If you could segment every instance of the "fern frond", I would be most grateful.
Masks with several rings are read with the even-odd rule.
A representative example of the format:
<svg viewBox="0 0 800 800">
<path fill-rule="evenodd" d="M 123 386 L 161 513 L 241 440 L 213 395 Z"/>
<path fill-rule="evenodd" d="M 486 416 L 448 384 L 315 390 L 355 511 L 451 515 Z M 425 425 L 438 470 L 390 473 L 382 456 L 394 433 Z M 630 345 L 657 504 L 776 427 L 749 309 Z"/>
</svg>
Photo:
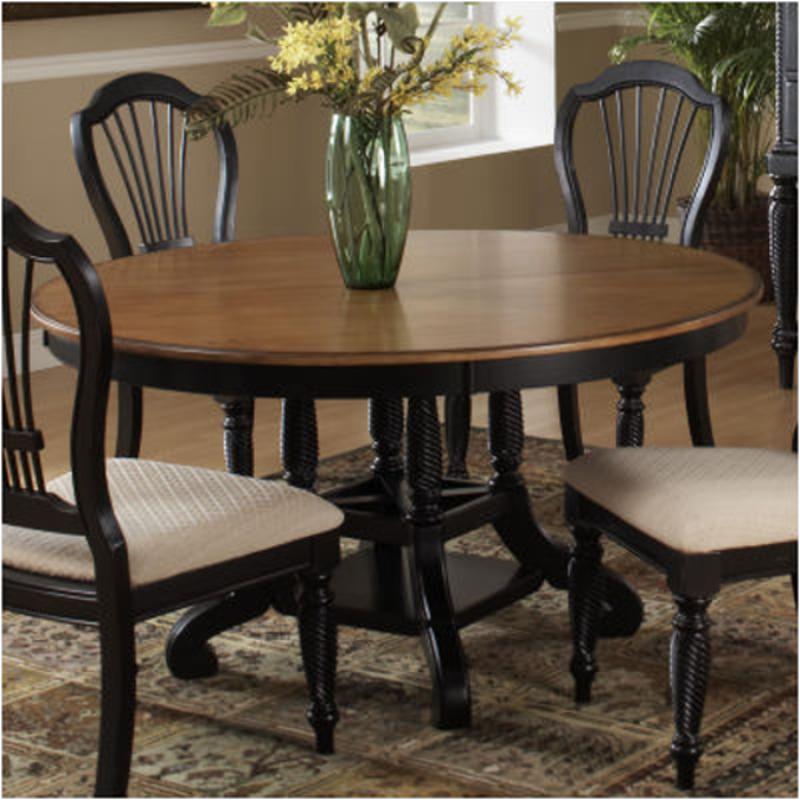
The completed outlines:
<svg viewBox="0 0 800 800">
<path fill-rule="evenodd" d="M 193 139 L 201 139 L 215 128 L 226 123 L 233 127 L 253 118 L 265 116 L 273 112 L 278 105 L 289 100 L 285 93 L 288 78 L 265 66 L 252 66 L 244 73 L 235 74 L 215 87 L 209 94 L 202 97 L 186 111 L 188 135 Z"/>
</svg>

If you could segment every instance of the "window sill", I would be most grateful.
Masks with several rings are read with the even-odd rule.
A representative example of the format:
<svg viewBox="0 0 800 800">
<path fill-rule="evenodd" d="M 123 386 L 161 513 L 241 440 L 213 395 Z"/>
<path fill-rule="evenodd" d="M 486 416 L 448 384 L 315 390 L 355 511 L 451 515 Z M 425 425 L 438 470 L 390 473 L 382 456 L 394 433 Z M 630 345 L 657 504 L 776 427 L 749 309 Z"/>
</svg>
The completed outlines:
<svg viewBox="0 0 800 800">
<path fill-rule="evenodd" d="M 533 149 L 534 145 L 529 141 L 512 140 L 496 138 L 492 138 L 450 145 L 431 145 L 423 147 L 414 147 L 413 142 L 410 146 L 410 159 L 412 167 L 423 166 L 447 162 L 528 149 Z"/>
</svg>

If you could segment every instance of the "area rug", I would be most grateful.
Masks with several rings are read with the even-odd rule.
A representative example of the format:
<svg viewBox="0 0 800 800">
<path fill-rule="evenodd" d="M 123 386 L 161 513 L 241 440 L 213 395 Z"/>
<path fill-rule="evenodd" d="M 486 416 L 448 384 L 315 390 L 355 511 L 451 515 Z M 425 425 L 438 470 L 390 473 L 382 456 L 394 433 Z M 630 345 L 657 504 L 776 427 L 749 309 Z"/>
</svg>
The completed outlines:
<svg viewBox="0 0 800 800">
<path fill-rule="evenodd" d="M 341 712 L 335 757 L 314 755 L 304 716 L 306 697 L 294 621 L 272 613 L 215 639 L 222 671 L 214 678 L 187 683 L 170 677 L 163 659 L 163 642 L 175 615 L 138 626 L 139 696 L 130 796 L 674 796 L 668 752 L 672 716 L 667 700 L 667 654 L 672 606 L 662 577 L 610 544 L 606 562 L 629 579 L 645 600 L 646 616 L 641 630 L 631 639 L 601 641 L 598 653 L 601 668 L 592 705 L 575 708 L 567 668 L 570 652 L 566 596 L 549 587 L 462 632 L 470 664 L 474 710 L 471 730 L 442 732 L 428 724 L 429 681 L 418 640 L 341 628 L 338 696 Z M 697 796 L 797 796 L 796 618 L 788 578 L 736 585 L 723 591 L 711 608 L 714 661 L 704 726 L 708 746 L 698 772 Z M 84 796 L 91 792 L 98 720 L 98 642 L 94 630 L 5 613 L 3 641 L 3 796 Z M 568 536 L 562 522 L 561 447 L 557 442 L 527 439 L 524 472 L 538 518 L 556 536 Z M 368 468 L 371 453 L 364 447 L 320 464 L 321 487 L 354 478 Z M 493 556 L 504 551 L 491 529 L 482 529 L 452 543 L 454 548 Z M 489 475 L 484 431 L 473 431 L 469 463 L 475 476 Z"/>
</svg>

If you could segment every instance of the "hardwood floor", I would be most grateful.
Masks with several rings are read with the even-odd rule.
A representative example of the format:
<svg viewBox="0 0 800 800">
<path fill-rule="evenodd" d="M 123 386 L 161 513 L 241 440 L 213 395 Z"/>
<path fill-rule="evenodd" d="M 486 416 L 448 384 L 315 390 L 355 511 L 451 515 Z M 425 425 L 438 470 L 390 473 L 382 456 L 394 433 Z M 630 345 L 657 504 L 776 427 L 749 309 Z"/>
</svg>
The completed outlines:
<svg viewBox="0 0 800 800">
<path fill-rule="evenodd" d="M 717 444 L 788 448 L 796 416 L 796 391 L 784 391 L 778 388 L 776 360 L 769 344 L 774 306 L 759 306 L 753 314 L 744 338 L 709 358 L 709 380 L 712 416 Z M 221 412 L 210 397 L 146 390 L 142 457 L 222 469 Z M 67 428 L 74 382 L 74 372 L 62 366 L 33 374 L 37 421 L 46 436 L 45 469 L 49 478 L 68 470 Z M 681 368 L 676 367 L 655 376 L 646 393 L 646 443 L 656 445 L 688 445 L 690 441 L 683 405 Z M 365 401 L 322 401 L 318 403 L 320 455 L 325 457 L 368 443 Z M 616 391 L 608 380 L 581 386 L 584 439 L 588 445 L 613 445 Z M 280 469 L 279 427 L 280 403 L 274 400 L 258 400 L 256 408 L 255 454 L 256 474 L 263 475 Z M 525 391 L 524 396 L 525 428 L 527 434 L 560 439 L 555 389 Z M 486 425 L 486 397 L 476 397 L 474 403 L 473 425 Z M 110 435 L 115 431 L 113 402 L 109 422 Z M 109 453 L 113 451 L 109 434 Z"/>
</svg>

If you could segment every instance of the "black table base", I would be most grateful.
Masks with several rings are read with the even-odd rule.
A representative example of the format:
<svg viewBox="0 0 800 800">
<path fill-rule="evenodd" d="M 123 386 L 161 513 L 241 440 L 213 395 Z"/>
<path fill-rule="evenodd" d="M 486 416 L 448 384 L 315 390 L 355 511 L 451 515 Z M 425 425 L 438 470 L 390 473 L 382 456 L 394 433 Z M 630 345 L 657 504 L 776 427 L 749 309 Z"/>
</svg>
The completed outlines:
<svg viewBox="0 0 800 800">
<path fill-rule="evenodd" d="M 411 397 L 408 402 L 405 460 L 401 454 L 404 424 L 402 399 L 374 397 L 370 404 L 370 428 L 375 456 L 369 479 L 330 491 L 326 496 L 346 512 L 342 535 L 363 540 L 360 550 L 342 560 L 332 582 L 338 623 L 422 638 L 430 669 L 433 689 L 432 722 L 441 729 L 469 726 L 471 711 L 468 668 L 458 630 L 538 590 L 544 581 L 559 589 L 566 589 L 568 552 L 544 534 L 533 516 L 529 496 L 519 472 L 524 438 L 520 392 L 502 391 L 489 394 L 489 445 L 494 473 L 488 484 L 442 476 L 441 438 L 435 397 Z M 189 678 L 213 674 L 218 666 L 208 640 L 228 628 L 264 613 L 270 601 L 282 613 L 296 613 L 294 593 L 290 586 L 267 601 L 262 588 L 244 590 L 191 610 L 172 630 L 167 651 L 167 663 L 175 676 Z M 312 401 L 297 398 L 284 401 L 282 452 L 287 480 L 306 489 L 313 486 L 317 461 L 316 423 Z M 642 602 L 620 577 L 608 572 L 601 636 L 631 636 L 642 622 Z M 514 559 L 505 560 L 445 552 L 446 541 L 491 523 Z"/>
</svg>

